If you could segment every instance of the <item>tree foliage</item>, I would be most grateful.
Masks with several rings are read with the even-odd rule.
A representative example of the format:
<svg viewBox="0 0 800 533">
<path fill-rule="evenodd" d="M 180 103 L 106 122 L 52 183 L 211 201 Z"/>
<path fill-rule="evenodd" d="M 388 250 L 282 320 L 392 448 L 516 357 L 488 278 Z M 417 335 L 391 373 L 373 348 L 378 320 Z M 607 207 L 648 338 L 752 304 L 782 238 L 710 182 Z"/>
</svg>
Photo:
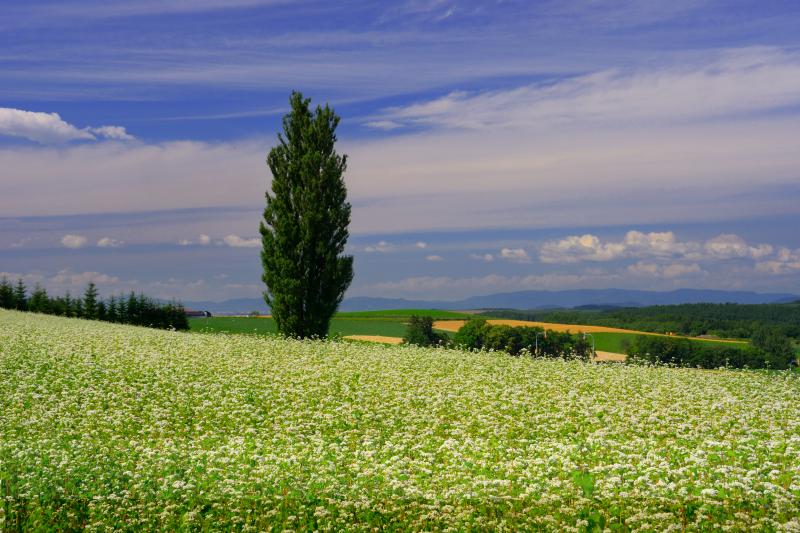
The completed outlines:
<svg viewBox="0 0 800 533">
<path fill-rule="evenodd" d="M 24 297 L 21 305 L 17 295 L 26 293 L 21 280 L 15 289 L 10 290 L 11 284 L 5 278 L 0 281 L 0 308 L 11 309 L 21 309 L 31 312 L 98 320 L 165 329 L 188 330 L 189 326 L 185 310 L 181 304 L 176 302 L 162 303 L 140 294 L 138 296 L 131 292 L 126 301 L 121 297 L 110 297 L 107 302 L 99 299 L 97 288 L 93 283 L 89 283 L 82 299 L 72 298 L 69 292 L 60 297 L 50 297 L 44 287 L 37 285 L 28 299 Z"/>
<path fill-rule="evenodd" d="M 404 343 L 420 346 L 434 346 L 446 344 L 448 340 L 446 335 L 438 333 L 433 330 L 433 318 L 429 316 L 425 316 L 411 315 L 405 334 L 403 338 Z"/>
<path fill-rule="evenodd" d="M 454 337 L 453 344 L 470 349 L 503 351 L 513 355 L 529 354 L 538 357 L 565 358 L 575 358 L 588 359 L 592 354 L 591 346 L 582 335 L 573 335 L 568 333 L 545 330 L 539 327 L 514 327 L 506 325 L 491 325 L 483 319 L 473 319 L 467 321 L 459 330 Z"/>
<path fill-rule="evenodd" d="M 796 302 L 785 304 L 717 304 L 707 303 L 653 306 L 634 308 L 547 310 L 495 310 L 485 313 L 494 317 L 571 324 L 584 324 L 632 329 L 660 333 L 672 333 L 691 336 L 712 335 L 727 338 L 751 338 L 756 331 L 764 327 L 777 328 L 783 335 L 800 340 L 800 305 Z"/>
<path fill-rule="evenodd" d="M 353 277 L 352 256 L 343 255 L 348 236 L 351 208 L 346 199 L 346 187 L 342 177 L 346 167 L 346 157 L 335 152 L 336 131 L 340 118 L 327 105 L 323 108 L 317 106 L 313 112 L 309 109 L 310 100 L 293 91 L 290 99 L 291 110 L 283 119 L 283 133 L 278 135 L 278 143 L 268 154 L 267 161 L 273 177 L 271 186 L 272 194 L 266 192 L 266 203 L 261 224 L 263 280 L 267 289 L 263 295 L 280 332 L 293 337 L 326 336 L 332 317 Z"/>
</svg>

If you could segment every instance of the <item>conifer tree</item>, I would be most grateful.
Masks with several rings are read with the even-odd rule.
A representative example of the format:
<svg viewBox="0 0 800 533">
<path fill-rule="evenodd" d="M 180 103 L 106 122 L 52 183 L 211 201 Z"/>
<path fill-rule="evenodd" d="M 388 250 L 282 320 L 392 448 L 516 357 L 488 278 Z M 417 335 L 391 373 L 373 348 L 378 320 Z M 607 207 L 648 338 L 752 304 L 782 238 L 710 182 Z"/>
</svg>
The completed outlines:
<svg viewBox="0 0 800 533">
<path fill-rule="evenodd" d="M 278 144 L 268 153 L 267 162 L 273 176 L 270 193 L 266 192 L 266 205 L 261 223 L 263 280 L 267 289 L 264 296 L 280 332 L 292 337 L 326 336 L 331 319 L 353 277 L 353 257 L 343 255 L 348 236 L 351 208 L 346 199 L 346 188 L 343 177 L 346 166 L 346 156 L 337 154 L 334 148 L 337 139 L 335 134 L 340 118 L 326 105 L 323 109 L 319 106 L 312 112 L 309 108 L 310 101 L 296 91 L 290 96 L 291 110 L 283 119 L 283 134 L 278 134 Z"/>
<path fill-rule="evenodd" d="M 17 310 L 27 310 L 27 305 L 26 288 L 21 278 L 19 278 L 16 285 L 14 289 L 14 299 L 15 305 Z"/>
<path fill-rule="evenodd" d="M 0 308 L 9 309 L 15 309 L 14 292 L 13 287 L 5 275 L 0 282 Z"/>
<path fill-rule="evenodd" d="M 46 289 L 43 287 L 37 284 L 32 293 L 30 299 L 27 303 L 27 309 L 32 312 L 41 313 L 50 313 L 50 304 Z"/>
<path fill-rule="evenodd" d="M 96 286 L 93 282 L 89 282 L 85 291 L 83 301 L 83 317 L 89 319 L 97 319 L 97 300 L 98 292 Z"/>
</svg>

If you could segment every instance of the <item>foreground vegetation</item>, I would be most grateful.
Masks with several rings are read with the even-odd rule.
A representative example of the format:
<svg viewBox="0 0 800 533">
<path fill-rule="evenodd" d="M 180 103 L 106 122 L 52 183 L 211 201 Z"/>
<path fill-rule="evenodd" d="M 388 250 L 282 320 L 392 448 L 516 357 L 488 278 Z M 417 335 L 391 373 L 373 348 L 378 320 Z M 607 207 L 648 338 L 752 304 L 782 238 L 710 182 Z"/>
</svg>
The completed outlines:
<svg viewBox="0 0 800 533">
<path fill-rule="evenodd" d="M 0 529 L 179 530 L 493 530 L 690 529 L 797 530 L 800 502 L 800 379 L 787 372 L 717 371 L 614 365 L 509 357 L 505 355 L 233 335 L 180 333 L 0 310 L 0 480 L 5 502 L 0 507 Z"/>
</svg>

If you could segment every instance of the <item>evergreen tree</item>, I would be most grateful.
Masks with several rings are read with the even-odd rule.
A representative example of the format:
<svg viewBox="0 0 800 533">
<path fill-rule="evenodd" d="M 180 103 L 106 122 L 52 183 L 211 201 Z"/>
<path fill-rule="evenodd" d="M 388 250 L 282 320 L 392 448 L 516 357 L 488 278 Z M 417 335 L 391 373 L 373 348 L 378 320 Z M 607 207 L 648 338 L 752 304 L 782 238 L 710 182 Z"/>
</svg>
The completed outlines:
<svg viewBox="0 0 800 533">
<path fill-rule="evenodd" d="M 98 292 L 96 286 L 93 282 L 89 282 L 85 291 L 83 301 L 83 307 L 84 317 L 88 319 L 97 319 L 97 300 Z"/>
<path fill-rule="evenodd" d="M 22 311 L 27 310 L 27 305 L 26 288 L 21 278 L 19 278 L 15 287 L 14 292 L 14 300 L 16 309 Z"/>
<path fill-rule="evenodd" d="M 266 205 L 261 223 L 263 280 L 267 289 L 264 296 L 280 332 L 293 337 L 323 336 L 327 334 L 330 321 L 353 277 L 352 256 L 342 256 L 348 236 L 351 208 L 346 199 L 346 187 L 342 176 L 346 168 L 346 156 L 337 154 L 334 148 L 336 140 L 335 132 L 340 119 L 328 106 L 309 109 L 310 100 L 293 91 L 290 99 L 291 111 L 283 119 L 283 135 L 278 134 L 278 144 L 268 153 L 267 162 L 272 173 L 272 195 L 266 192 Z"/>
<path fill-rule="evenodd" d="M 74 314 L 74 309 L 73 307 L 74 303 L 72 299 L 69 291 L 66 292 L 63 298 L 64 302 L 64 315 L 71 318 Z"/>
<path fill-rule="evenodd" d="M 0 308 L 9 309 L 15 309 L 14 288 L 5 275 L 0 282 Z"/>
<path fill-rule="evenodd" d="M 112 294 L 108 302 L 106 314 L 106 320 L 113 322 L 118 322 L 118 312 L 117 303 L 115 298 Z"/>
<path fill-rule="evenodd" d="M 39 313 L 49 313 L 51 310 L 50 302 L 45 288 L 37 284 L 32 293 L 30 299 L 27 303 L 27 307 L 28 311 Z"/>
</svg>

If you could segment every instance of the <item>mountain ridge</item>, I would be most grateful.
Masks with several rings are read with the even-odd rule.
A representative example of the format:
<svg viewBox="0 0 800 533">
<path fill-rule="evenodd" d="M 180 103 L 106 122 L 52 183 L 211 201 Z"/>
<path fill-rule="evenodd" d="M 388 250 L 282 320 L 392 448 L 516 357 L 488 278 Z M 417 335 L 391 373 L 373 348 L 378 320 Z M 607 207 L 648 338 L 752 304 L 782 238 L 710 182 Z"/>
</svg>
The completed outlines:
<svg viewBox="0 0 800 533">
<path fill-rule="evenodd" d="M 587 306 L 643 307 L 653 305 L 673 305 L 687 303 L 731 303 L 746 304 L 787 303 L 800 300 L 800 296 L 787 293 L 760 293 L 752 291 L 736 291 L 693 289 L 678 289 L 671 291 L 654 291 L 619 289 L 573 289 L 554 291 L 541 291 L 533 290 L 497 293 L 469 297 L 458 300 L 426 300 L 361 296 L 346 298 L 340 306 L 340 311 L 372 311 L 409 308 L 453 310 L 502 308 L 513 309 L 569 308 Z M 215 314 L 245 314 L 255 311 L 267 313 L 268 309 L 262 298 L 239 298 L 220 301 L 187 301 L 183 303 L 188 309 L 207 310 Z"/>
</svg>

